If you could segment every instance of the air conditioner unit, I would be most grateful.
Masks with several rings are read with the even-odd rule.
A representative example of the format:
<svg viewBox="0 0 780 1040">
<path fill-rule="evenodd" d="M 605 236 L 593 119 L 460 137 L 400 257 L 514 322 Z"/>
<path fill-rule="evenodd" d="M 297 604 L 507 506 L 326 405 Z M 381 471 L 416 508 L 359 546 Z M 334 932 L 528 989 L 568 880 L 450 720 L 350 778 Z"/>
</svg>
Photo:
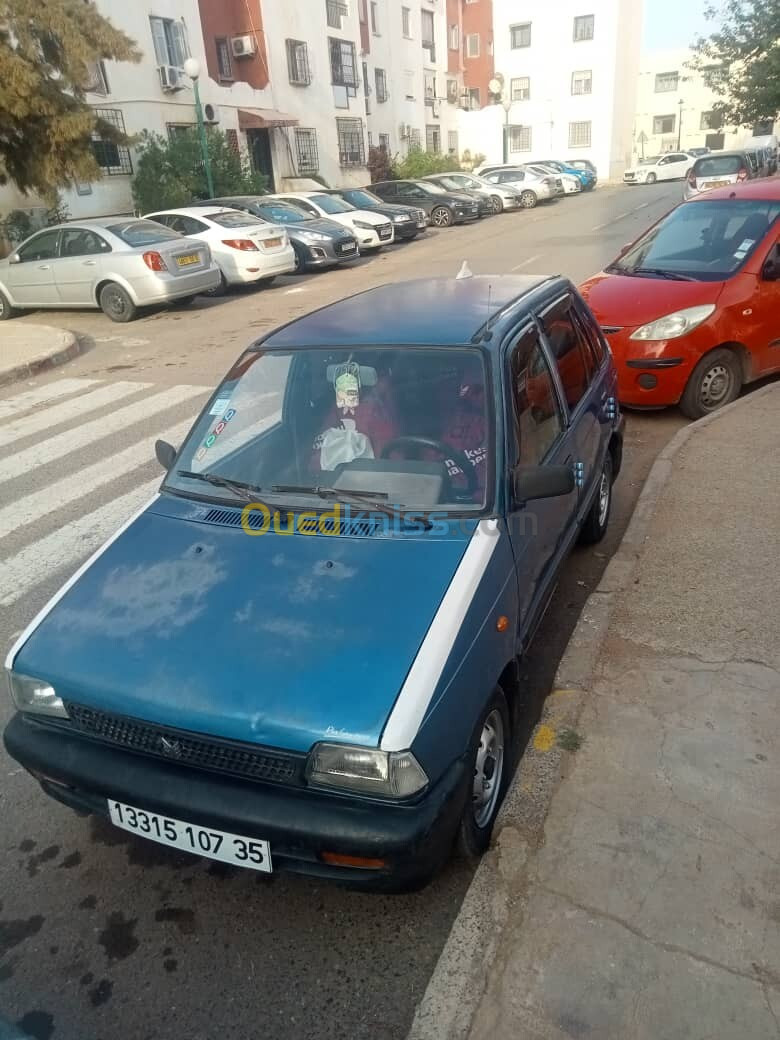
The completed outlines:
<svg viewBox="0 0 780 1040">
<path fill-rule="evenodd" d="M 253 56 L 256 52 L 257 48 L 256 41 L 253 35 L 243 35 L 230 38 L 232 55 L 237 58 Z"/>
<path fill-rule="evenodd" d="M 221 115 L 219 107 L 210 103 L 206 103 L 203 108 L 204 123 L 215 124 L 220 122 Z"/>
<path fill-rule="evenodd" d="M 184 88 L 183 77 L 183 70 L 174 66 L 159 66 L 158 71 L 162 88 L 166 92 L 176 91 Z"/>
</svg>

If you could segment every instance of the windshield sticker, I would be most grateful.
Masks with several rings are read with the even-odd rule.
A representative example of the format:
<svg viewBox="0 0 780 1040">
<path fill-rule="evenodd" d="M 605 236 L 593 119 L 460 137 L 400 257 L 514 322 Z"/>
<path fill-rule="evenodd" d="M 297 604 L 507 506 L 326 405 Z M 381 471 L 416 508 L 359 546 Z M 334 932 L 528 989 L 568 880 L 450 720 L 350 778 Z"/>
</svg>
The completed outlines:
<svg viewBox="0 0 780 1040">
<path fill-rule="evenodd" d="M 222 414 L 228 406 L 230 402 L 230 397 L 221 397 L 216 399 L 209 411 L 210 415 Z"/>
<path fill-rule="evenodd" d="M 202 446 L 196 454 L 194 459 L 200 460 L 208 449 L 212 447 L 218 437 L 224 430 L 226 426 L 236 414 L 236 410 L 230 407 L 224 414 L 218 423 L 214 427 Z"/>
<path fill-rule="evenodd" d="M 359 367 L 356 363 L 348 362 L 338 370 L 334 383 L 337 407 L 345 415 L 354 413 L 360 402 L 360 386 Z"/>
<path fill-rule="evenodd" d="M 750 249 L 753 245 L 755 240 L 745 239 L 738 248 L 738 251 L 743 253 Z"/>
<path fill-rule="evenodd" d="M 734 253 L 734 257 L 737 259 L 743 259 L 746 255 L 746 251 L 744 250 L 739 250 Z"/>
</svg>

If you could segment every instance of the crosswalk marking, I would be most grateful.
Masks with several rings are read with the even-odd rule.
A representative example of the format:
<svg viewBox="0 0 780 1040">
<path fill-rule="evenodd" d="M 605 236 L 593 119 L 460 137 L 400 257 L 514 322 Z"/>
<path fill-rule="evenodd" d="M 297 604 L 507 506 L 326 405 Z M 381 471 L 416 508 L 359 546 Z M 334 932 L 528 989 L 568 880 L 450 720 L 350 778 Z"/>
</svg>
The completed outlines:
<svg viewBox="0 0 780 1040">
<path fill-rule="evenodd" d="M 117 498 L 111 500 L 97 510 L 67 524 L 2 562 L 2 584 L 0 588 L 0 606 L 6 607 L 22 598 L 35 586 L 60 569 L 72 564 L 82 556 L 95 550 L 147 500 L 152 498 L 163 478 L 159 477 Z"/>
<path fill-rule="evenodd" d="M 0 482 L 24 475 L 37 467 L 55 461 L 111 435 L 124 428 L 149 418 L 157 413 L 186 402 L 197 396 L 206 394 L 209 388 L 189 385 L 179 385 L 118 409 L 102 418 L 78 425 L 69 430 L 51 438 L 39 442 L 0 461 Z"/>
<path fill-rule="evenodd" d="M 54 406 L 0 426 L 0 447 L 7 446 L 15 441 L 73 420 L 89 412 L 105 407 L 133 394 L 149 388 L 150 383 L 118 382 L 106 385 L 80 396 Z"/>
<path fill-rule="evenodd" d="M 47 403 L 58 398 L 72 394 L 98 384 L 100 380 L 76 378 L 59 380 L 0 400 L 0 420 L 23 413 L 38 405 Z"/>
<path fill-rule="evenodd" d="M 106 484 L 152 460 L 154 456 L 152 439 L 146 438 L 123 450 L 41 489 L 31 493 L 0 509 L 0 538 L 4 537 L 21 527 L 36 522 L 45 516 L 91 493 Z M 175 445 L 180 444 L 192 424 L 187 420 L 155 436 Z"/>
</svg>

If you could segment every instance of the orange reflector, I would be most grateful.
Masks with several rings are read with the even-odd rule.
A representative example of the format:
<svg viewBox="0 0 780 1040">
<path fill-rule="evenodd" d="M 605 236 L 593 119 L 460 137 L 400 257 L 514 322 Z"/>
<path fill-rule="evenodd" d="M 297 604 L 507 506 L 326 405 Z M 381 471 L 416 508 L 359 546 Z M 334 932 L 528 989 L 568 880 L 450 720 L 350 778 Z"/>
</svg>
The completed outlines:
<svg viewBox="0 0 780 1040">
<path fill-rule="evenodd" d="M 496 624 L 496 628 L 498 632 L 502 632 L 506 631 L 509 626 L 509 620 L 507 616 L 502 615 L 497 618 Z"/>
<path fill-rule="evenodd" d="M 370 869 L 382 869 L 388 865 L 386 861 L 379 859 L 345 855 L 329 852 L 322 852 L 320 858 L 325 862 L 332 865 Z"/>
</svg>

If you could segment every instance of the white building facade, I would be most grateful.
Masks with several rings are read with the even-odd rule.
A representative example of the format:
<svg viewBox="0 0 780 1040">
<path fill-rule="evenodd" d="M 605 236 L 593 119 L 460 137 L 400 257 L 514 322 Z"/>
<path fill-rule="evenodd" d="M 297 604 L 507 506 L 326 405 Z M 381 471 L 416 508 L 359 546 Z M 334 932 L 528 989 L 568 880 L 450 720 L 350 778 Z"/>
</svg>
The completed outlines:
<svg viewBox="0 0 780 1040">
<path fill-rule="evenodd" d="M 477 111 L 463 112 L 460 118 L 461 144 L 495 162 L 502 161 L 504 132 L 508 137 L 508 160 L 521 163 L 533 160 L 586 158 L 595 164 L 601 179 L 619 179 L 632 157 L 632 134 L 640 56 L 642 0 L 523 0 L 492 0 L 492 51 L 495 77 L 502 81 L 502 94 Z"/>
</svg>

